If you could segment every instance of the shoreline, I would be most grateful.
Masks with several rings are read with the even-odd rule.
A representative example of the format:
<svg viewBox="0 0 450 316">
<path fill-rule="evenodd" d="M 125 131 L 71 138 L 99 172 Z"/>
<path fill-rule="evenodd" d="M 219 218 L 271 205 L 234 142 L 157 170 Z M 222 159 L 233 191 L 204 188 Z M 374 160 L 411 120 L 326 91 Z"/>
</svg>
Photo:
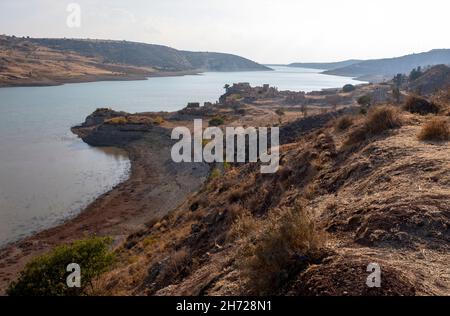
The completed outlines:
<svg viewBox="0 0 450 316">
<path fill-rule="evenodd" d="M 119 81 L 143 81 L 147 80 L 151 78 L 166 77 L 177 77 L 193 75 L 199 75 L 203 72 L 195 70 L 193 71 L 167 72 L 163 72 L 151 74 L 151 73 L 142 76 L 136 75 L 131 75 L 109 76 L 108 75 L 94 76 L 86 75 L 88 76 L 70 78 L 62 79 L 56 79 L 47 81 L 25 82 L 19 82 L 16 84 L 6 84 L 0 83 L 0 88 L 13 88 L 36 87 L 49 87 L 62 86 L 67 84 L 86 83 L 100 82 Z"/>
<path fill-rule="evenodd" d="M 119 116 L 127 115 L 127 113 L 100 109 L 86 118 L 85 123 L 71 130 L 91 146 L 113 146 L 126 150 L 131 163 L 131 170 L 129 178 L 99 197 L 75 217 L 55 227 L 48 229 L 16 242 L 0 248 L 0 295 L 4 294 L 8 285 L 31 259 L 54 248 L 55 246 L 77 240 L 89 235 L 108 236 L 113 237 L 115 245 L 119 245 L 131 234 L 147 228 L 179 206 L 197 192 L 207 179 L 210 169 L 209 164 L 176 164 L 171 160 L 170 153 L 173 142 L 170 138 L 170 131 L 174 126 L 168 121 L 160 125 L 142 123 L 138 124 L 128 123 L 122 126 L 104 124 L 106 120 Z M 242 116 L 229 104 L 225 107 L 229 121 L 239 125 L 257 124 L 259 126 L 268 126 L 280 118 L 272 106 L 280 101 L 276 97 L 268 103 L 271 98 L 264 97 L 261 102 L 257 101 L 255 105 L 247 105 L 246 115 Z M 199 115 L 209 117 L 204 108 L 187 108 L 182 111 L 167 114 L 176 124 L 190 126 L 191 119 Z M 302 116 L 300 109 L 292 109 L 292 113 L 286 116 L 284 123 L 295 120 Z M 151 118 L 158 113 L 141 113 L 136 116 L 146 115 Z M 225 109 L 211 105 L 212 109 L 221 113 Z M 322 95 L 323 102 L 327 103 L 326 97 Z M 311 94 L 310 98 L 316 99 L 318 97 Z M 284 108 L 288 105 L 278 105 Z M 316 112 L 321 113 L 317 107 Z"/>
<path fill-rule="evenodd" d="M 182 165 L 174 167 L 170 159 L 170 148 L 173 142 L 164 131 L 159 130 L 150 133 L 141 139 L 124 144 L 120 142 L 110 145 L 127 151 L 131 164 L 130 173 L 128 178 L 97 198 L 73 218 L 69 219 L 54 227 L 35 233 L 28 237 L 5 245 L 0 248 L 0 296 L 4 295 L 9 283 L 15 279 L 19 273 L 32 258 L 52 250 L 56 246 L 89 236 L 108 236 L 113 238 L 115 246 L 119 244 L 130 234 L 146 228 L 146 223 L 151 223 L 164 216 L 183 202 L 201 186 L 206 179 L 209 172 L 209 166 L 205 164 L 199 164 L 195 166 Z M 90 141 L 90 145 L 97 146 Z M 75 132 L 82 138 L 83 136 Z"/>
<path fill-rule="evenodd" d="M 122 81 L 145 81 L 153 78 L 172 77 L 195 76 L 204 74 L 209 71 L 198 69 L 196 70 L 169 72 L 156 72 L 154 73 L 150 72 L 143 75 L 130 74 L 116 75 L 88 75 L 80 77 L 66 78 L 58 78 L 51 80 L 24 82 L 17 81 L 19 82 L 17 84 L 5 83 L 0 82 L 0 89 L 5 88 L 13 88 L 36 87 L 49 87 L 62 86 L 68 84 L 101 82 Z M 225 73 L 242 72 L 254 72 L 273 71 L 273 69 L 268 70 L 248 70 L 226 71 L 220 71 Z"/>
</svg>

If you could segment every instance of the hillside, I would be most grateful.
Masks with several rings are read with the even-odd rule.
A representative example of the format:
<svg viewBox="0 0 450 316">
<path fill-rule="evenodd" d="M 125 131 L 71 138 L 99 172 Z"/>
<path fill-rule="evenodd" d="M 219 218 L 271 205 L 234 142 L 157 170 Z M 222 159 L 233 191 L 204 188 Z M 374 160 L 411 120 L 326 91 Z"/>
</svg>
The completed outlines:
<svg viewBox="0 0 450 316">
<path fill-rule="evenodd" d="M 413 69 L 419 66 L 424 67 L 440 64 L 450 64 L 450 49 L 438 49 L 418 54 L 413 54 L 400 57 L 392 58 L 369 60 L 343 67 L 326 71 L 323 73 L 327 74 L 345 76 L 361 79 L 379 80 L 385 78 L 391 79 L 395 75 L 399 73 L 408 74 Z"/>
<path fill-rule="evenodd" d="M 292 67 L 309 68 L 313 69 L 330 70 L 345 67 L 350 66 L 354 64 L 362 62 L 364 60 L 358 60 L 353 59 L 344 61 L 339 62 L 311 63 L 292 63 L 287 66 Z"/>
<path fill-rule="evenodd" d="M 419 92 L 426 95 L 431 94 L 439 90 L 445 89 L 450 86 L 450 67 L 443 65 L 437 65 L 425 71 L 420 77 L 413 81 L 408 84 L 409 89 L 414 92 Z"/>
<path fill-rule="evenodd" d="M 0 36 L 0 87 L 5 86 L 55 85 L 64 83 L 109 80 L 132 80 L 145 79 L 152 76 L 165 76 L 191 74 L 206 71 L 261 71 L 270 69 L 247 59 L 230 54 L 193 52 L 181 51 L 164 46 L 130 42 L 99 40 L 49 39 L 18 38 L 14 37 Z"/>
<path fill-rule="evenodd" d="M 448 229 L 450 218 L 448 207 L 450 200 L 449 148 L 447 144 L 420 141 L 417 136 L 431 118 L 400 112 L 398 125 L 379 124 L 369 116 L 356 115 L 351 117 L 351 126 L 338 130 L 338 120 L 308 132 L 296 140 L 282 146 L 282 167 L 275 175 L 261 175 L 257 163 L 234 166 L 209 179 L 200 191 L 168 215 L 149 223 L 147 227 L 129 236 L 118 252 L 122 263 L 106 275 L 96 284 L 97 294 L 106 295 L 253 295 L 257 294 L 290 295 L 448 295 L 450 291 L 450 279 L 448 268 L 450 237 Z M 381 266 L 383 287 L 371 289 L 365 285 L 368 265 L 375 262 Z M 361 136 L 361 131 L 372 125 L 383 126 L 373 134 Z"/>
<path fill-rule="evenodd" d="M 68 39 L 31 39 L 32 42 L 53 49 L 65 51 L 73 51 L 85 56 L 96 56 L 104 58 L 105 62 L 119 64 L 124 64 L 141 67 L 150 67 L 158 69 L 162 71 L 186 71 L 190 70 L 203 71 L 269 70 L 271 69 L 247 59 L 234 55 L 218 53 L 181 51 L 165 46 L 133 42 L 123 41 L 90 40 Z"/>
<path fill-rule="evenodd" d="M 251 87 L 246 84 L 234 84 L 218 103 L 202 107 L 190 106 L 176 112 L 130 114 L 109 109 L 98 109 L 72 131 L 92 146 L 117 146 L 127 150 L 132 161 L 132 171 L 129 179 L 100 197 L 78 216 L 62 225 L 37 234 L 0 250 L 0 294 L 32 258 L 87 235 L 113 237 L 117 262 L 92 285 L 89 295 L 370 295 L 450 295 L 449 263 L 450 257 L 450 146 L 450 91 L 440 91 L 439 110 L 418 98 L 409 98 L 406 105 L 373 106 L 366 111 L 354 106 L 360 95 L 375 93 L 382 85 L 360 85 L 337 105 L 325 95 L 278 90 L 272 87 Z M 192 121 L 195 117 L 208 121 L 220 118 L 221 126 L 266 126 L 276 124 L 280 126 L 280 168 L 275 174 L 261 174 L 259 163 L 174 163 L 169 154 L 174 141 L 170 136 L 174 126 L 185 126 L 193 130 Z M 382 285 L 379 289 L 366 286 L 369 264 L 380 265 Z M 290 102 L 294 93 L 299 101 L 317 100 L 305 109 Z M 391 102 L 388 96 L 383 103 Z M 420 109 L 424 115 L 415 114 Z"/>
<path fill-rule="evenodd" d="M 148 67 L 137 67 L 125 65 L 105 63 L 101 58 L 83 56 L 73 52 L 67 51 L 59 51 L 20 39 L 16 39 L 0 37 L 0 87 L 13 86 L 37 86 L 56 85 L 64 83 L 77 82 L 84 82 L 106 80 L 136 80 L 159 74 L 158 70 Z"/>
</svg>

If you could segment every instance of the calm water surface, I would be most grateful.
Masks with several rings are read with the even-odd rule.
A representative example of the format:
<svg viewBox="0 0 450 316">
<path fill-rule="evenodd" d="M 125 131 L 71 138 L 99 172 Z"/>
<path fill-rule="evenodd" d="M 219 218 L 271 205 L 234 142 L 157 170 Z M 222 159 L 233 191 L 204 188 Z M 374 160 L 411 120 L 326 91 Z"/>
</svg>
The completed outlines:
<svg viewBox="0 0 450 316">
<path fill-rule="evenodd" d="M 70 132 L 70 127 L 82 122 L 86 116 L 99 107 L 108 107 L 129 112 L 156 111 L 174 111 L 182 108 L 189 102 L 216 101 L 224 91 L 222 86 L 236 82 L 250 82 L 253 86 L 268 83 L 283 90 L 310 91 L 342 86 L 348 83 L 359 84 L 350 78 L 322 75 L 316 70 L 282 67 L 275 67 L 275 71 L 259 72 L 209 73 L 194 76 L 155 78 L 143 81 L 103 82 L 72 84 L 54 87 L 0 88 L 0 245 L 22 238 L 32 233 L 55 225 L 79 213 L 83 208 L 97 197 L 125 179 L 129 173 L 130 164 L 125 152 L 112 148 L 96 148 L 88 146 Z"/>
</svg>

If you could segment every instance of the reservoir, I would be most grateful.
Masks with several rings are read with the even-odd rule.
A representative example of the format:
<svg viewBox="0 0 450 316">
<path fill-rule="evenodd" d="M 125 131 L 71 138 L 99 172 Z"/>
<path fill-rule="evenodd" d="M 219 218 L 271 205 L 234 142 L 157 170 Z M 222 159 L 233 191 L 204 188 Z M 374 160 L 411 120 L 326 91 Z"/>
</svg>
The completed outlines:
<svg viewBox="0 0 450 316">
<path fill-rule="evenodd" d="M 174 111 L 185 107 L 188 102 L 215 102 L 224 91 L 224 85 L 239 82 L 248 82 L 253 85 L 269 84 L 283 90 L 303 91 L 307 92 L 327 88 L 341 87 L 346 84 L 357 84 L 362 83 L 349 78 L 319 74 L 320 70 L 284 67 L 272 67 L 276 71 L 252 72 L 236 72 L 224 73 L 212 72 L 196 75 L 177 77 L 150 78 L 143 81 L 122 81 L 73 84 L 51 87 L 0 88 L 0 246 L 53 226 L 75 216 L 99 196 L 127 178 L 130 168 L 130 163 L 125 152 L 114 148 L 94 148 L 84 143 L 69 131 L 71 127 L 80 123 L 97 108 L 104 107 L 130 112 L 159 111 Z"/>
</svg>

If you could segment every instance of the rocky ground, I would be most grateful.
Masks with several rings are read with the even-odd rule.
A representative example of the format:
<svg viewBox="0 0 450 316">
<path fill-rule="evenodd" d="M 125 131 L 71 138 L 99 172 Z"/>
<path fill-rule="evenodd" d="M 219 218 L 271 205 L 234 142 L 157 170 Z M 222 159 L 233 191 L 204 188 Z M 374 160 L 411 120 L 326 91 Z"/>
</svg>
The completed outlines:
<svg viewBox="0 0 450 316">
<path fill-rule="evenodd" d="M 231 93 L 219 104 L 202 107 L 194 105 L 175 113 L 144 113 L 132 115 L 100 108 L 74 131 L 91 145 L 115 145 L 124 147 L 130 154 L 134 166 L 130 179 L 100 198 L 78 217 L 62 226 L 42 233 L 0 251 L 0 283 L 2 290 L 30 258 L 59 244 L 90 234 L 114 236 L 119 260 L 115 267 L 96 282 L 92 295 L 234 295 L 257 294 L 296 295 L 450 295 L 449 249 L 450 245 L 450 147 L 447 141 L 424 141 L 417 138 L 424 126 L 434 119 L 448 120 L 449 94 L 439 99 L 444 104 L 440 113 L 423 115 L 405 111 L 400 104 L 394 104 L 377 114 L 361 112 L 356 103 L 359 96 L 369 93 L 380 96 L 380 86 L 368 84 L 346 95 L 338 91 L 335 95 L 350 98 L 342 104 L 330 104 L 329 93 L 312 94 L 304 97 L 319 99 L 305 111 L 304 104 L 285 104 L 292 95 L 281 95 L 269 89 L 275 95 L 256 97 Z M 258 164 L 198 165 L 171 163 L 169 131 L 175 126 L 191 126 L 193 118 L 208 120 L 220 118 L 223 125 L 281 126 L 281 169 L 275 174 L 261 175 Z M 367 265 L 375 263 L 381 267 L 382 288 L 367 288 Z M 302 103 L 303 96 L 294 95 Z"/>
<path fill-rule="evenodd" d="M 252 222 L 264 223 L 271 213 L 288 208 L 304 207 L 311 216 L 318 230 L 326 234 L 321 256 L 293 260 L 289 264 L 282 284 L 274 288 L 272 294 L 299 295 L 450 295 L 449 247 L 450 243 L 450 159 L 448 143 L 433 143 L 418 141 L 417 136 L 422 126 L 429 118 L 402 113 L 402 127 L 384 132 L 351 148 L 342 144 L 359 122 L 347 132 L 336 133 L 332 126 L 325 127 L 283 147 L 282 169 L 273 176 L 261 176 L 256 168 L 249 165 L 234 168 L 225 172 L 221 178 L 208 182 L 202 191 L 152 228 L 131 236 L 120 252 L 123 258 L 134 258 L 108 274 L 100 281 L 102 294 L 197 295 L 230 295 L 257 294 L 259 289 L 246 281 L 245 270 L 239 265 L 243 236 L 237 240 L 229 237 L 238 224 L 245 221 L 242 216 L 249 216 Z M 365 285 L 368 274 L 366 270 L 370 263 L 379 263 L 382 273 L 382 287 L 371 289 Z M 251 225 L 245 229 L 251 231 Z"/>
</svg>

